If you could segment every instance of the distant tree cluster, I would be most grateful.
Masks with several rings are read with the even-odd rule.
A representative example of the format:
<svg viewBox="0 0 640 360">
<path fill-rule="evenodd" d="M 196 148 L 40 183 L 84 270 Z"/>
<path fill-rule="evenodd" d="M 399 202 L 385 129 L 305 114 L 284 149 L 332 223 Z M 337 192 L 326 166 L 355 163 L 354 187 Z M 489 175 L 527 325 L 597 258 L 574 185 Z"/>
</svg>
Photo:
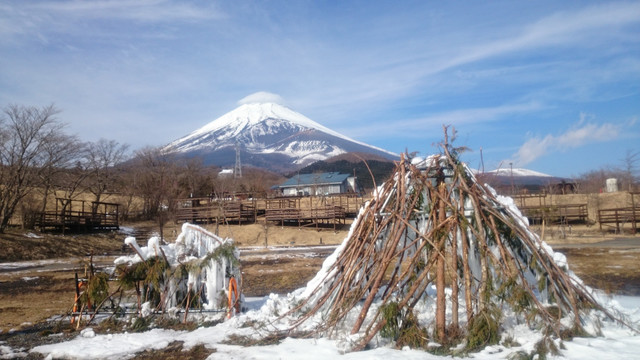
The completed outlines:
<svg viewBox="0 0 640 360">
<path fill-rule="evenodd" d="M 640 191 L 640 150 L 627 150 L 624 158 L 620 160 L 619 166 L 609 166 L 587 172 L 580 175 L 577 181 L 579 185 L 578 191 L 582 193 L 597 193 L 603 191 L 607 179 L 614 178 L 618 180 L 618 186 L 620 190 L 629 191 Z"/>
<path fill-rule="evenodd" d="M 24 225 L 33 225 L 36 214 L 47 209 L 49 195 L 54 194 L 63 198 L 72 199 L 82 192 L 87 191 L 93 193 L 97 202 L 106 190 L 114 186 L 116 180 L 113 173 L 115 166 L 124 159 L 127 147 L 114 141 L 100 140 L 94 143 L 80 141 L 77 137 L 64 132 L 65 125 L 57 119 L 59 112 L 53 105 L 38 107 L 8 105 L 3 110 L 0 120 L 0 185 L 0 232 L 4 232 L 15 214 L 20 209 Z"/>
<path fill-rule="evenodd" d="M 389 178 L 395 167 L 395 163 L 388 161 L 368 160 L 366 161 L 352 162 L 345 160 L 340 160 L 333 162 L 318 161 L 300 170 L 296 173 L 305 174 L 309 174 L 319 172 L 338 172 L 351 175 L 355 174 L 361 186 L 366 190 L 370 190 L 374 188 L 374 180 L 376 185 L 380 185 Z M 296 174 L 290 174 L 291 177 Z"/>
<path fill-rule="evenodd" d="M 177 158 L 157 147 L 147 147 L 131 153 L 127 145 L 104 139 L 93 142 L 86 142 L 65 132 L 65 124 L 56 117 L 61 112 L 53 105 L 43 107 L 7 105 L 0 114 L 0 232 L 4 232 L 10 224 L 16 222 L 17 215 L 21 215 L 22 226 L 33 227 L 39 216 L 52 206 L 47 202 L 54 198 L 62 199 L 62 212 L 72 199 L 89 198 L 96 202 L 106 201 L 119 203 L 121 220 L 135 218 L 157 221 L 160 226 L 172 219 L 178 199 L 192 197 L 228 198 L 232 196 L 241 196 L 245 198 L 266 197 L 272 186 L 285 181 L 282 175 L 255 168 L 244 168 L 242 178 L 220 175 L 220 168 L 203 165 L 200 159 Z M 362 187 L 369 190 L 387 180 L 394 169 L 393 162 L 375 160 L 359 161 L 339 160 L 331 162 L 320 161 L 302 169 L 296 173 L 333 172 L 355 174 Z M 582 175 L 579 179 L 579 192 L 600 192 L 607 178 L 616 177 L 623 190 L 639 190 L 640 151 L 628 151 L 619 167 L 596 170 Z"/>
<path fill-rule="evenodd" d="M 284 180 L 281 176 L 260 170 L 246 169 L 242 179 L 218 177 L 219 169 L 214 167 L 206 167 L 197 159 L 177 159 L 163 152 L 160 148 L 148 147 L 131 153 L 126 145 L 113 140 L 101 139 L 95 142 L 84 142 L 75 136 L 65 133 L 65 124 L 56 117 L 61 112 L 53 105 L 40 107 L 16 105 L 7 105 L 0 115 L 0 232 L 4 232 L 17 214 L 22 215 L 22 226 L 33 227 L 38 216 L 49 208 L 48 199 L 55 197 L 63 199 L 61 212 L 74 199 L 90 196 L 96 202 L 111 200 L 110 195 L 117 194 L 121 209 L 120 215 L 124 221 L 132 217 L 157 221 L 161 225 L 171 218 L 177 199 L 186 197 L 219 196 L 240 192 L 251 194 L 264 195 L 271 186 Z"/>
</svg>

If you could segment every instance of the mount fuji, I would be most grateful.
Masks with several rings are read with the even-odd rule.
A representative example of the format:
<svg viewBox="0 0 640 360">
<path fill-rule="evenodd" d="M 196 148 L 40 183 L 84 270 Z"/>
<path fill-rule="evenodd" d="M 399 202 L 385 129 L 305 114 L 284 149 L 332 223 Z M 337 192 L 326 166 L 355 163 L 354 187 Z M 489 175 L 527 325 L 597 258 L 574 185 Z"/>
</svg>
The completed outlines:
<svg viewBox="0 0 640 360">
<path fill-rule="evenodd" d="M 247 165 L 282 172 L 298 169 L 317 161 L 350 152 L 356 152 L 374 154 L 390 160 L 398 159 L 397 154 L 357 141 L 325 127 L 297 112 L 276 103 L 249 103 L 240 106 L 188 135 L 174 141 L 163 148 L 163 152 L 186 158 L 200 157 L 205 165 L 215 165 L 223 167 L 234 166 L 236 159 L 236 148 L 240 151 L 242 166 Z"/>
</svg>

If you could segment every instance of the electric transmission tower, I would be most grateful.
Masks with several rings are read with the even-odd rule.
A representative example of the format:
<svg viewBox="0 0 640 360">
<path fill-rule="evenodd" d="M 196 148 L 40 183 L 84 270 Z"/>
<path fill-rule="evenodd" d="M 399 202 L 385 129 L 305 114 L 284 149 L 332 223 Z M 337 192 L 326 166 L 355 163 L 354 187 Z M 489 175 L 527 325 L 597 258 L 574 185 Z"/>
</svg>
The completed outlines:
<svg viewBox="0 0 640 360">
<path fill-rule="evenodd" d="M 234 178 L 242 178 L 242 169 L 240 153 L 240 146 L 238 142 L 236 142 L 235 151 L 236 149 L 236 157 L 234 171 L 233 169 L 233 174 Z"/>
</svg>

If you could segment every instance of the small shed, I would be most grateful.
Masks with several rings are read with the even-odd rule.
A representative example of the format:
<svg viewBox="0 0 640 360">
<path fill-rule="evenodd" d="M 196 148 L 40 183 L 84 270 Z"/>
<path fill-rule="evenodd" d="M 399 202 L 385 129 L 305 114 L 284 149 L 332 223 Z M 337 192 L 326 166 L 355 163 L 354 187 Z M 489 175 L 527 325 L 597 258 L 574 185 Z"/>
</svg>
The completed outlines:
<svg viewBox="0 0 640 360">
<path fill-rule="evenodd" d="M 299 174 L 289 179 L 277 187 L 283 196 L 312 196 L 327 195 L 347 193 L 358 193 L 359 189 L 355 177 L 348 174 L 344 174 L 337 172 L 324 172 L 326 173 Z"/>
</svg>

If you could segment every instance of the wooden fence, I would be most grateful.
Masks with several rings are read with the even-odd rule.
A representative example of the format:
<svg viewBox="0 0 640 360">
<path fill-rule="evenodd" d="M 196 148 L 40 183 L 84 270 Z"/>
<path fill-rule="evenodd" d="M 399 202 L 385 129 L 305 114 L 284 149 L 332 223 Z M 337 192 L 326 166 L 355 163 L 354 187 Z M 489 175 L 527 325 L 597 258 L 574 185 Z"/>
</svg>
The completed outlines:
<svg viewBox="0 0 640 360">
<path fill-rule="evenodd" d="M 638 228 L 636 223 L 640 222 L 640 207 L 627 207 L 623 208 L 609 209 L 598 210 L 598 220 L 600 224 L 600 230 L 602 230 L 603 224 L 614 224 L 616 232 L 620 233 L 625 224 L 631 224 L 631 227 L 634 234 L 637 233 Z"/>
<path fill-rule="evenodd" d="M 294 223 L 300 226 L 327 224 L 333 224 L 335 229 L 337 224 L 344 223 L 347 217 L 355 217 L 364 202 L 363 198 L 350 195 L 331 196 L 283 197 L 267 199 L 233 200 L 226 200 L 206 198 L 191 198 L 178 200 L 176 215 L 176 220 L 194 223 L 206 223 L 227 222 L 248 223 L 255 222 L 258 216 L 264 215 L 265 221 L 279 222 L 281 225 Z"/>
<path fill-rule="evenodd" d="M 55 210 L 40 213 L 36 221 L 36 226 L 42 231 L 59 231 L 63 232 L 67 231 L 76 232 L 81 231 L 114 230 L 119 229 L 119 204 L 114 203 L 94 202 L 57 198 L 56 203 Z"/>
<path fill-rule="evenodd" d="M 236 200 L 216 200 L 208 198 L 191 198 L 179 200 L 176 215 L 176 221 L 195 223 L 226 223 L 230 222 L 245 223 L 250 223 L 255 222 L 257 213 L 256 207 L 250 203 Z"/>
<path fill-rule="evenodd" d="M 630 224 L 634 234 L 638 233 L 638 222 L 640 222 L 640 201 L 635 196 L 640 196 L 640 192 L 635 191 L 629 193 L 631 196 L 631 206 L 598 210 L 598 221 L 600 224 L 600 230 L 602 230 L 602 224 L 615 224 L 615 231 L 619 234 L 626 224 Z"/>
<path fill-rule="evenodd" d="M 304 209 L 292 207 L 284 208 L 267 208 L 265 216 L 266 221 L 270 221 L 279 222 L 282 226 L 286 223 L 295 223 L 299 226 L 315 225 L 317 229 L 320 224 L 333 224 L 334 231 L 337 225 L 341 223 L 344 224 L 346 218 L 344 209 L 339 206 L 325 205 L 317 208 Z"/>
<path fill-rule="evenodd" d="M 520 206 L 519 209 L 529 220 L 531 224 L 540 223 L 544 220 L 548 223 L 557 224 L 584 223 L 588 223 L 588 210 L 586 204 L 571 204 L 567 205 L 539 206 Z"/>
</svg>

